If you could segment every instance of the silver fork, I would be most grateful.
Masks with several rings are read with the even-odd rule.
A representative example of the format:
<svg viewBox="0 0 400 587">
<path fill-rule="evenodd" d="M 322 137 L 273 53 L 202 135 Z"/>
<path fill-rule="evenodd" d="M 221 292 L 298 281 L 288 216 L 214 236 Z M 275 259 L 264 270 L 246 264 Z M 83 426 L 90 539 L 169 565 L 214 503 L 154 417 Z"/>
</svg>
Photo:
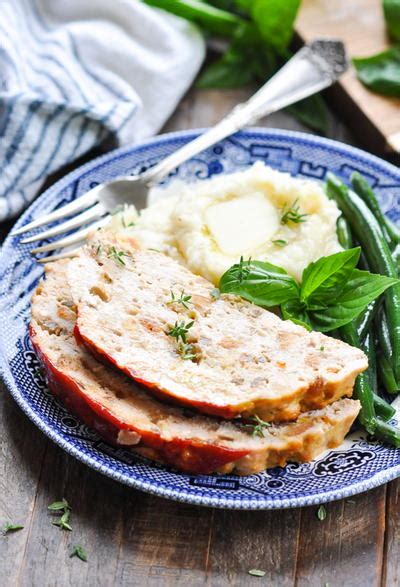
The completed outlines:
<svg viewBox="0 0 400 587">
<path fill-rule="evenodd" d="M 146 206 L 150 188 L 181 164 L 195 155 L 246 126 L 271 113 L 277 111 L 332 85 L 348 67 L 344 46 L 341 41 L 329 39 L 317 39 L 301 49 L 264 85 L 246 102 L 238 105 L 223 119 L 215 126 L 173 153 L 148 170 L 139 175 L 118 178 L 105 184 L 100 184 L 69 204 L 14 231 L 12 235 L 19 235 L 47 224 L 71 216 L 66 222 L 22 240 L 23 244 L 50 238 L 77 228 L 78 230 L 67 236 L 31 250 L 32 254 L 47 252 L 68 247 L 66 251 L 37 259 L 41 263 L 76 254 L 80 247 L 69 249 L 74 245 L 83 242 L 88 234 L 95 229 L 104 226 L 108 221 L 113 210 L 126 203 L 134 203 L 138 211 Z"/>
</svg>

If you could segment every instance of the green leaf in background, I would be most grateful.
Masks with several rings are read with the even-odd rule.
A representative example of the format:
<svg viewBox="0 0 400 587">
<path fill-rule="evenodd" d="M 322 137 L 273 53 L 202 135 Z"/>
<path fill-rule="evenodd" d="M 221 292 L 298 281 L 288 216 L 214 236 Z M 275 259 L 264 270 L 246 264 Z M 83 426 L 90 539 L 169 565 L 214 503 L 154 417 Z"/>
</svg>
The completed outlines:
<svg viewBox="0 0 400 587">
<path fill-rule="evenodd" d="M 234 88 L 249 84 L 253 82 L 257 79 L 264 82 L 273 74 L 276 69 L 276 60 L 274 54 L 266 46 L 259 32 L 253 24 L 249 23 L 238 28 L 235 34 L 230 46 L 221 58 L 206 67 L 196 83 L 197 87 L 202 88 Z"/>
<path fill-rule="evenodd" d="M 235 264 L 221 277 L 219 288 L 222 293 L 233 293 L 239 295 L 245 299 L 260 306 L 269 307 L 277 306 L 289 301 L 299 299 L 299 287 L 294 278 L 288 275 L 285 270 L 266 262 L 258 261 L 250 261 L 243 263 Z"/>
<path fill-rule="evenodd" d="M 383 0 L 383 6 L 386 23 L 389 33 L 392 39 L 396 41 L 400 41 L 400 0 Z"/>
<path fill-rule="evenodd" d="M 353 63 L 356 69 L 359 80 L 372 91 L 394 97 L 400 97 L 400 46 L 394 46 L 386 51 L 370 57 L 353 59 Z"/>
<path fill-rule="evenodd" d="M 251 15 L 266 42 L 280 53 L 284 51 L 290 43 L 293 33 L 293 26 L 300 4 L 300 0 L 253 0 L 251 7 Z"/>
<path fill-rule="evenodd" d="M 324 305 L 339 295 L 344 288 L 359 260 L 362 248 L 358 247 L 327 256 L 322 257 L 315 262 L 310 263 L 303 272 L 300 299 L 306 302 L 308 307 L 313 303 L 321 303 Z"/>
<path fill-rule="evenodd" d="M 236 14 L 214 7 L 210 3 L 200 0 L 142 0 L 147 4 L 154 7 L 162 9 L 199 25 L 212 34 L 223 36 L 232 36 L 235 34 L 237 27 L 243 25 L 246 21 Z"/>
<path fill-rule="evenodd" d="M 320 94 L 315 94 L 294 104 L 285 110 L 306 126 L 324 135 L 327 135 L 329 127 L 328 120 L 328 110 L 326 105 Z"/>
<path fill-rule="evenodd" d="M 335 298 L 322 310 L 308 311 L 308 315 L 312 324 L 314 329 L 323 332 L 327 332 L 335 329 L 347 324 L 359 316 L 366 306 L 381 295 L 387 289 L 400 281 L 386 276 L 376 274 L 372 274 L 367 271 L 362 271 L 357 269 L 353 269 L 350 277 L 346 282 L 340 294 Z"/>
</svg>

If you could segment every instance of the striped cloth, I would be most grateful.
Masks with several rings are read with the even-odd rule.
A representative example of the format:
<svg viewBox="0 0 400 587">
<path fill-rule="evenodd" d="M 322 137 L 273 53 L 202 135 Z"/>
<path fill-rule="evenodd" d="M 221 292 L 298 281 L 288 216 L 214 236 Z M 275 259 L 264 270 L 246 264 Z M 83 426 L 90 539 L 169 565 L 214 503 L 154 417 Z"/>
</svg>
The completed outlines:
<svg viewBox="0 0 400 587">
<path fill-rule="evenodd" d="M 153 9 L 135 0 L 0 0 L 0 221 L 18 214 L 35 196 L 47 175 L 83 154 L 111 133 L 123 144 L 140 140 L 157 132 L 171 113 L 197 73 L 204 56 L 204 45 L 199 33 L 185 21 Z"/>
</svg>

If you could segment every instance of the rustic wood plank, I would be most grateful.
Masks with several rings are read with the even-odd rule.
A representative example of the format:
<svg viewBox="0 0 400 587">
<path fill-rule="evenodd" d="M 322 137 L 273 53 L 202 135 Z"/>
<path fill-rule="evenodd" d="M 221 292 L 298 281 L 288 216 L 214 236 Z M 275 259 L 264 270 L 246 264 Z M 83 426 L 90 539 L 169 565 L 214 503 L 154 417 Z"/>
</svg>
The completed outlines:
<svg viewBox="0 0 400 587">
<path fill-rule="evenodd" d="M 344 41 L 350 57 L 361 57 L 375 54 L 387 48 L 389 44 L 386 32 L 381 0 L 335 0 L 303 0 L 296 26 L 297 32 L 304 41 L 309 41 L 319 36 L 340 38 Z M 400 99 L 386 97 L 370 91 L 359 82 L 354 68 L 350 67 L 331 94 L 340 111 L 341 115 L 355 131 L 364 145 L 378 153 L 394 151 L 400 154 Z"/>
<path fill-rule="evenodd" d="M 214 520 L 214 526 L 212 534 L 208 567 L 208 583 L 214 587 L 229 585 L 240 586 L 255 585 L 256 580 L 261 585 L 278 585 L 284 587 L 294 585 L 295 581 L 300 525 L 301 509 L 280 511 L 261 511 L 249 512 L 216 510 Z M 250 569 L 258 569 L 264 571 L 265 575 L 260 579 L 249 574 Z"/>
<path fill-rule="evenodd" d="M 400 585 L 400 565 L 399 561 L 400 543 L 400 480 L 396 480 L 389 484 L 387 488 L 386 528 L 384 555 L 384 561 L 382 577 L 382 585 L 388 587 L 395 587 Z"/>
<path fill-rule="evenodd" d="M 16 405 L 6 390 L 1 386 L 0 393 L 0 524 L 1 528 L 7 522 L 22 524 L 24 529 L 0 538 L 0 577 L 7 578 L 8 585 L 15 585 L 23 558 L 37 497 L 38 481 L 46 448 L 48 441 L 44 436 L 26 417 Z"/>
<path fill-rule="evenodd" d="M 366 493 L 326 505 L 327 518 L 321 522 L 317 517 L 317 507 L 305 508 L 302 512 L 297 568 L 296 587 L 321 587 L 327 583 L 332 587 L 342 585 L 347 587 L 376 586 L 381 584 L 383 544 L 385 525 L 385 486 Z"/>
</svg>

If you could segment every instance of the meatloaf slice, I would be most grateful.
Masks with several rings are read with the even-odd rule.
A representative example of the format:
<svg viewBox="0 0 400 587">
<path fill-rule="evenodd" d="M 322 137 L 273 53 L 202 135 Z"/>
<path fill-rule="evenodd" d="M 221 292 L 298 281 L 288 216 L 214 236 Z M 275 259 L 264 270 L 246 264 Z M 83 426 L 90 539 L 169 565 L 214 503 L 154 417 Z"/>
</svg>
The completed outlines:
<svg viewBox="0 0 400 587">
<path fill-rule="evenodd" d="M 96 429 L 100 435 L 112 443 L 125 446 L 150 458 L 191 473 L 234 472 L 244 475 L 260 471 L 268 467 L 285 464 L 288 460 L 302 462 L 312 459 L 326 449 L 340 444 L 359 411 L 359 402 L 345 398 L 322 410 L 303 414 L 297 422 L 269 427 L 263 431 L 264 437 L 252 435 L 252 427 L 195 414 L 184 409 L 166 405 L 136 386 L 128 377 L 101 364 L 76 341 L 73 335 L 76 311 L 66 279 L 67 261 L 59 261 L 46 266 L 46 279 L 40 283 L 33 297 L 30 331 L 33 344 L 46 372 L 50 389 L 88 425 Z"/>
<path fill-rule="evenodd" d="M 94 238 L 81 255 L 69 264 L 68 277 L 78 309 L 77 329 L 84 342 L 94 352 L 101 355 L 134 380 L 146 386 L 154 394 L 209 414 L 227 418 L 256 414 L 265 421 L 284 421 L 296 419 L 301 412 L 321 408 L 343 396 L 351 396 L 356 376 L 367 367 L 367 359 L 362 351 L 317 332 L 309 332 L 289 321 L 284 321 L 272 313 L 232 295 L 223 295 L 214 300 L 212 284 L 191 272 L 172 259 L 155 251 L 135 249 L 123 241 L 117 242 L 106 234 Z"/>
</svg>

